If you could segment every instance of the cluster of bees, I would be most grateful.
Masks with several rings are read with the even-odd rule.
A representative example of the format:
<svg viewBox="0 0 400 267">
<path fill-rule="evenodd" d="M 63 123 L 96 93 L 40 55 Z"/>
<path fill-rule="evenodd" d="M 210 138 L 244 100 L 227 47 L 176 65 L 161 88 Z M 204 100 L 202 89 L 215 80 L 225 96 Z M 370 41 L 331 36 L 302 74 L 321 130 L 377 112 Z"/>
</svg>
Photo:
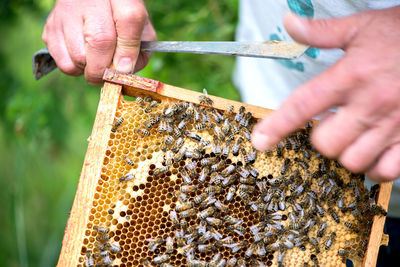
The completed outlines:
<svg viewBox="0 0 400 267">
<path fill-rule="evenodd" d="M 310 123 L 278 144 L 274 149 L 262 153 L 255 150 L 250 144 L 251 130 L 256 120 L 241 106 L 236 114 L 232 105 L 225 112 L 213 108 L 213 103 L 206 93 L 200 97 L 200 105 L 182 102 L 159 106 L 159 102 L 148 97 L 137 97 L 136 102 L 148 115 L 148 119 L 133 131 L 145 139 L 155 132 L 162 136 L 161 149 L 164 154 L 163 165 L 148 171 L 156 180 L 168 174 L 174 163 L 183 162 L 176 176 L 182 180 L 181 188 L 174 193 L 177 201 L 169 213 L 169 218 L 172 223 L 173 234 L 165 238 L 159 237 L 147 239 L 147 248 L 155 257 L 141 260 L 144 266 L 172 266 L 171 256 L 177 254 L 185 256 L 187 266 L 196 267 L 209 266 L 267 266 L 267 256 L 274 254 L 278 266 L 285 266 L 285 259 L 290 249 L 311 250 L 310 258 L 303 262 L 303 266 L 319 266 L 318 254 L 333 248 L 339 237 L 332 224 L 343 224 L 347 232 L 357 234 L 363 241 L 354 248 L 343 245 L 334 252 L 345 260 L 350 257 L 363 258 L 374 215 L 385 216 L 387 212 L 374 202 L 380 186 L 375 186 L 369 191 L 363 186 L 364 176 L 349 173 L 336 161 L 323 158 L 309 143 L 309 135 L 312 127 Z M 253 221 L 247 221 L 232 213 L 229 205 L 239 201 L 246 210 L 255 215 Z M 107 241 L 99 239 L 103 254 L 100 266 L 106 266 L 112 263 L 104 260 L 112 250 Z M 272 159 L 280 164 L 277 172 L 272 174 L 260 169 L 260 165 L 270 163 Z M 117 179 L 119 183 L 126 183 L 136 178 L 133 169 Z M 121 117 L 115 119 L 112 131 L 116 132 L 125 119 Z M 134 160 L 124 154 L 124 162 L 133 167 Z M 342 215 L 350 215 L 354 220 L 344 221 Z M 231 257 L 224 257 L 224 251 L 229 251 Z M 88 254 L 87 264 L 95 255 Z M 211 255 L 206 261 L 204 255 Z M 97 230 L 102 236 L 107 234 Z M 344 179 L 343 174 L 351 176 Z"/>
<path fill-rule="evenodd" d="M 97 262 L 96 266 L 110 266 L 112 263 L 112 259 L 109 255 L 114 254 L 121 252 L 121 248 L 115 243 L 110 243 L 109 229 L 105 227 L 95 225 L 93 228 L 97 233 L 96 240 L 96 249 L 99 251 L 93 254 L 91 250 L 86 251 L 87 256 L 86 265 L 88 267 L 95 267 L 95 261 Z"/>
</svg>

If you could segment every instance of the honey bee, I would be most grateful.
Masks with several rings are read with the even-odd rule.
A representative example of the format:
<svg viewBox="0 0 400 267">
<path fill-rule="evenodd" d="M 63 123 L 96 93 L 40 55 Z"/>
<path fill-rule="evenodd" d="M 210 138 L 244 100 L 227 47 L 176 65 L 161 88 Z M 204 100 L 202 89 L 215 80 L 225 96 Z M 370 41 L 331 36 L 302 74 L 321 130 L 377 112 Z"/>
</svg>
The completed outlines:
<svg viewBox="0 0 400 267">
<path fill-rule="evenodd" d="M 247 112 L 240 121 L 239 124 L 243 127 L 248 127 L 250 119 L 251 119 L 252 115 L 250 112 Z"/>
<path fill-rule="evenodd" d="M 190 138 L 195 141 L 200 142 L 202 140 L 200 136 L 197 134 L 193 132 L 186 132 L 185 134 Z"/>
<path fill-rule="evenodd" d="M 327 223 L 326 222 L 322 222 L 317 233 L 317 237 L 321 238 L 324 234 L 325 231 L 327 227 Z"/>
<path fill-rule="evenodd" d="M 111 131 L 114 132 L 116 132 L 120 125 L 123 123 L 124 119 L 125 118 L 120 117 L 122 118 L 116 117 L 114 120 Z"/>
<path fill-rule="evenodd" d="M 203 122 L 201 123 L 199 123 L 195 124 L 195 129 L 201 132 L 202 131 L 206 129 L 207 128 L 207 124 Z"/>
<path fill-rule="evenodd" d="M 166 254 L 161 255 L 157 256 L 153 259 L 153 263 L 156 264 L 161 264 L 167 262 L 170 258 L 170 256 Z"/>
<path fill-rule="evenodd" d="M 184 193 L 190 193 L 195 191 L 199 188 L 197 186 L 193 185 L 183 185 L 182 187 L 181 185 L 180 191 Z"/>
<path fill-rule="evenodd" d="M 144 108 L 145 106 L 145 102 L 143 98 L 143 97 L 138 96 L 137 98 L 136 96 L 136 102 L 140 107 Z"/>
<path fill-rule="evenodd" d="M 191 178 L 188 174 L 183 168 L 181 171 L 181 175 L 183 180 L 185 184 L 189 184 L 188 185 L 192 183 L 192 179 Z"/>
<path fill-rule="evenodd" d="M 199 219 L 203 220 L 210 216 L 214 214 L 215 210 L 213 207 L 210 207 L 202 211 L 197 215 Z"/>
<path fill-rule="evenodd" d="M 213 108 L 210 109 L 210 110 L 213 116 L 214 121 L 218 123 L 219 123 L 223 120 L 223 116 L 217 111 Z"/>
<path fill-rule="evenodd" d="M 348 257 L 350 253 L 350 251 L 346 249 L 341 249 L 343 250 L 338 250 L 338 255 L 344 258 L 348 258 Z"/>
<path fill-rule="evenodd" d="M 386 216 L 387 214 L 387 213 L 381 206 L 374 204 L 370 207 L 370 211 L 374 217 L 374 215 L 382 216 Z"/>
<path fill-rule="evenodd" d="M 112 262 L 111 257 L 110 259 L 109 255 L 107 255 L 103 257 L 101 261 L 102 264 L 106 266 L 110 265 Z"/>
<path fill-rule="evenodd" d="M 195 203 L 195 204 L 199 204 L 203 202 L 207 197 L 208 195 L 206 193 L 202 193 L 202 194 L 196 196 L 193 200 Z"/>
<path fill-rule="evenodd" d="M 280 251 L 278 252 L 278 256 L 277 260 L 278 264 L 282 264 L 285 254 L 284 251 Z"/>
<path fill-rule="evenodd" d="M 164 110 L 164 116 L 168 117 L 172 117 L 176 112 L 179 108 L 179 104 L 177 103 L 174 104 L 168 107 Z"/>
<path fill-rule="evenodd" d="M 227 117 L 224 121 L 223 125 L 221 129 L 224 135 L 227 136 L 229 134 L 231 125 L 230 126 L 230 121 Z"/>
<path fill-rule="evenodd" d="M 185 210 L 181 212 L 180 211 L 180 215 L 182 218 L 186 218 L 191 217 L 196 215 L 197 211 L 196 209 L 192 208 L 190 209 Z"/>
<path fill-rule="evenodd" d="M 203 158 L 200 162 L 201 165 L 204 166 L 208 166 L 216 162 L 218 160 L 215 158 Z"/>
<path fill-rule="evenodd" d="M 236 191 L 236 193 L 245 203 L 249 202 L 250 196 L 247 192 L 244 191 L 239 189 L 239 190 Z"/>
<path fill-rule="evenodd" d="M 119 178 L 119 183 L 124 182 L 126 182 L 135 178 L 135 176 L 132 172 L 131 170 L 130 172 L 129 172 L 125 175 Z"/>
<path fill-rule="evenodd" d="M 246 178 L 250 175 L 250 171 L 242 167 L 239 168 L 239 173 L 242 178 Z"/>
<path fill-rule="evenodd" d="M 107 228 L 100 226 L 94 225 L 93 228 L 97 233 L 98 231 L 98 233 L 103 235 L 108 234 L 109 230 Z"/>
<path fill-rule="evenodd" d="M 87 251 L 86 256 L 87 258 L 85 262 L 85 266 L 88 267 L 93 267 L 94 265 L 94 259 L 92 254 L 91 251 Z"/>
<path fill-rule="evenodd" d="M 205 192 L 208 194 L 212 193 L 217 194 L 221 192 L 222 190 L 222 188 L 221 187 L 216 185 L 217 186 L 207 186 L 209 187 L 205 188 Z"/>
<path fill-rule="evenodd" d="M 221 174 L 225 177 L 228 175 L 229 175 L 235 170 L 235 166 L 234 165 L 230 165 L 224 169 Z"/>
<path fill-rule="evenodd" d="M 228 141 L 223 145 L 222 152 L 222 156 L 227 157 L 228 157 L 228 156 L 230 152 L 230 145 L 231 143 L 232 142 Z"/>
<path fill-rule="evenodd" d="M 218 227 L 219 226 L 222 224 L 222 220 L 214 217 L 208 217 L 205 219 L 207 223 L 208 223 L 212 226 Z"/>
<path fill-rule="evenodd" d="M 228 215 L 227 214 L 224 218 L 224 221 L 229 224 L 232 225 L 240 225 L 243 221 L 236 218 L 232 216 Z"/>
<path fill-rule="evenodd" d="M 233 198 L 236 191 L 236 186 L 232 185 L 234 186 L 231 186 L 228 190 L 228 192 L 226 196 L 226 201 L 230 202 Z"/>
<path fill-rule="evenodd" d="M 251 166 L 247 166 L 247 168 L 251 175 L 252 176 L 255 178 L 257 178 L 259 174 L 259 172 L 255 167 Z"/>
<path fill-rule="evenodd" d="M 156 177 L 159 177 L 167 172 L 168 172 L 170 167 L 168 166 L 164 166 L 159 168 L 154 169 L 153 175 Z"/>
<path fill-rule="evenodd" d="M 250 131 L 246 128 L 241 128 L 241 130 L 240 130 L 244 137 L 249 141 L 251 141 L 251 135 Z"/>
<path fill-rule="evenodd" d="M 304 158 L 309 160 L 311 157 L 311 156 L 308 150 L 304 148 L 301 148 L 301 151 Z"/>
<path fill-rule="evenodd" d="M 214 203 L 214 206 L 218 209 L 223 213 L 228 213 L 229 210 L 227 206 L 223 204 L 218 200 Z"/>
<path fill-rule="evenodd" d="M 239 108 L 239 112 L 238 112 L 235 117 L 235 121 L 239 123 L 242 119 L 244 115 L 245 108 L 246 107 L 242 106 Z"/>
<path fill-rule="evenodd" d="M 134 130 L 136 134 L 138 134 L 142 136 L 150 136 L 150 132 L 146 129 L 136 129 Z"/>
<path fill-rule="evenodd" d="M 185 202 L 178 202 L 175 209 L 178 213 L 179 212 L 190 209 L 194 206 L 194 203 L 191 201 L 187 201 Z"/>
<path fill-rule="evenodd" d="M 242 160 L 243 160 L 245 164 L 249 164 L 250 163 L 250 159 L 249 155 L 248 155 L 246 150 L 243 148 L 240 150 L 242 155 Z"/>
<path fill-rule="evenodd" d="M 205 182 L 205 180 L 210 171 L 211 170 L 207 167 L 204 167 L 201 172 L 199 176 L 198 182 L 199 181 L 201 183 Z"/>
<path fill-rule="evenodd" d="M 221 253 L 218 253 L 214 255 L 212 259 L 209 263 L 209 266 L 217 266 L 218 262 L 220 261 L 222 257 Z"/>
<path fill-rule="evenodd" d="M 240 129 L 238 125 L 234 124 L 231 125 L 231 126 L 233 134 L 239 134 L 240 133 Z"/>
<path fill-rule="evenodd" d="M 329 208 L 328 211 L 331 216 L 336 223 L 340 223 L 340 219 L 337 213 L 331 208 Z"/>
<path fill-rule="evenodd" d="M 109 249 L 112 253 L 117 253 L 121 252 L 121 248 L 116 244 L 115 243 L 111 243 L 105 242 L 105 245 L 104 243 L 105 248 Z"/>
<path fill-rule="evenodd" d="M 246 230 L 244 227 L 239 224 L 235 224 L 233 225 L 229 225 L 227 228 L 227 230 L 231 231 L 241 236 L 243 236 L 245 234 Z"/>
<path fill-rule="evenodd" d="M 179 149 L 178 154 L 177 152 L 174 156 L 174 161 L 177 162 L 181 160 L 186 153 L 187 147 L 183 146 Z"/>
<path fill-rule="evenodd" d="M 276 153 L 277 157 L 281 158 L 282 156 L 283 158 L 283 147 L 281 142 L 279 142 L 276 146 Z"/>
<path fill-rule="evenodd" d="M 216 250 L 216 246 L 215 248 L 214 244 L 199 244 L 197 248 L 199 252 L 207 252 L 214 251 Z"/>
<path fill-rule="evenodd" d="M 174 239 L 172 237 L 168 236 L 166 239 L 166 251 L 165 253 L 169 254 L 173 253 L 174 249 Z"/>
<path fill-rule="evenodd" d="M 372 186 L 370 190 L 370 193 L 369 198 L 373 200 L 375 200 L 379 191 L 380 187 L 379 184 L 376 184 Z"/>
<path fill-rule="evenodd" d="M 284 162 L 280 170 L 280 172 L 283 176 L 284 175 L 289 167 L 290 163 L 290 159 L 288 158 L 287 157 L 284 161 Z"/>
<path fill-rule="evenodd" d="M 208 94 L 206 89 L 204 87 L 203 91 L 203 95 L 200 95 L 199 98 L 200 104 L 206 104 L 212 106 L 213 104 L 213 100 L 208 97 Z"/>
<path fill-rule="evenodd" d="M 334 232 L 332 232 L 327 240 L 325 244 L 325 250 L 327 250 L 331 247 L 334 242 L 336 237 L 336 233 Z"/>
<path fill-rule="evenodd" d="M 169 135 L 170 136 L 165 136 L 164 141 L 165 145 L 170 146 L 174 141 L 175 140 L 173 136 Z"/>
<path fill-rule="evenodd" d="M 253 254 L 256 248 L 256 244 L 254 243 L 252 243 L 247 249 L 245 252 L 245 256 L 246 258 L 250 258 Z"/>
<path fill-rule="evenodd" d="M 239 137 L 237 141 L 232 147 L 232 152 L 234 156 L 238 156 L 239 152 L 239 151 L 241 144 L 244 140 L 242 137 Z"/>
<path fill-rule="evenodd" d="M 244 178 L 242 177 L 239 179 L 240 183 L 248 184 L 252 185 L 256 183 L 256 178 L 252 177 Z"/>
<path fill-rule="evenodd" d="M 212 172 L 216 172 L 221 170 L 225 165 L 225 162 L 224 161 L 221 161 L 217 162 L 218 163 L 212 165 L 211 168 Z"/>
</svg>

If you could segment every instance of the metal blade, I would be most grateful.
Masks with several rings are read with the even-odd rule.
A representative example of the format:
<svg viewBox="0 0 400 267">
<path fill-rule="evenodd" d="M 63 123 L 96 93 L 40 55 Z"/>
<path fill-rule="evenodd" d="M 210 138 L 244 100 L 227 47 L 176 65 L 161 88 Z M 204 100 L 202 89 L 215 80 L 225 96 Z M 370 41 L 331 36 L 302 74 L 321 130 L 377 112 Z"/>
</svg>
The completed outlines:
<svg viewBox="0 0 400 267">
<path fill-rule="evenodd" d="M 302 55 L 308 47 L 304 45 L 293 42 L 277 41 L 271 41 L 258 43 L 250 42 L 195 42 L 173 41 L 147 42 L 143 41 L 141 44 L 141 50 L 148 52 L 159 52 L 182 53 L 205 54 L 212 54 L 251 57 L 279 59 L 294 59 Z"/>
<path fill-rule="evenodd" d="M 253 57 L 277 59 L 294 59 L 302 55 L 308 47 L 294 42 L 274 41 L 270 41 L 261 43 L 239 42 L 186 42 L 176 41 L 168 42 L 164 41 L 158 42 L 151 42 L 141 41 L 141 51 L 150 52 L 188 53 L 201 54 L 212 54 L 238 56 Z M 37 80 L 53 70 L 57 67 L 54 60 L 49 53 L 46 47 L 35 53 L 33 57 L 33 74 Z"/>
</svg>

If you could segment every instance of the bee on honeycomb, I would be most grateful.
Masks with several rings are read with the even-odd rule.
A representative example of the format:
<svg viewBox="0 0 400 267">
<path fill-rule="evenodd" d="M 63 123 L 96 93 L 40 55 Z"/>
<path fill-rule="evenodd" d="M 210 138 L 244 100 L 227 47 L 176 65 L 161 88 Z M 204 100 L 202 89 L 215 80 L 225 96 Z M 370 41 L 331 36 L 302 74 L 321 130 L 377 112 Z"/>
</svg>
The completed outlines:
<svg viewBox="0 0 400 267">
<path fill-rule="evenodd" d="M 326 266 L 342 265 L 346 259 L 359 260 L 364 257 L 373 217 L 386 215 L 385 210 L 374 202 L 378 186 L 374 186 L 370 192 L 364 187 L 364 175 L 353 174 L 343 168 L 337 161 L 324 158 L 310 145 L 309 136 L 312 127 L 311 123 L 289 136 L 274 148 L 264 153 L 256 151 L 250 144 L 252 127 L 257 122 L 244 106 L 230 107 L 225 111 L 214 109 L 212 100 L 206 93 L 199 98 L 200 105 L 163 99 L 157 101 L 147 96 L 139 96 L 136 102 L 121 100 L 110 135 L 108 146 L 84 237 L 79 261 L 81 266 L 305 266 L 317 265 Z"/>
</svg>

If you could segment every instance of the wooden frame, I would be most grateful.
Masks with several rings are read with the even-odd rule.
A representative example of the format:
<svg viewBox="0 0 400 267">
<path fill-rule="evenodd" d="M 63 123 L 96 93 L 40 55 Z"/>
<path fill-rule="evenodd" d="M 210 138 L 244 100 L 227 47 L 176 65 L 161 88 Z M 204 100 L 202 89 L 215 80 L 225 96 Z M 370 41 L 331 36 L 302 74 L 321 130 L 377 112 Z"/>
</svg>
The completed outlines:
<svg viewBox="0 0 400 267">
<path fill-rule="evenodd" d="M 104 75 L 105 84 L 101 92 L 101 96 L 91 136 L 88 140 L 89 143 L 72 209 L 67 224 L 62 244 L 61 252 L 57 266 L 77 266 L 84 233 L 87 224 L 96 184 L 98 183 L 109 136 L 114 118 L 121 96 L 126 95 L 134 97 L 145 94 L 150 95 L 154 98 L 166 97 L 199 104 L 199 97 L 201 93 L 169 85 L 153 80 L 129 74 L 122 74 L 108 68 Z M 372 226 L 370 238 L 368 244 L 367 251 L 361 266 L 375 266 L 380 245 L 388 238 L 383 238 L 383 229 L 385 221 L 385 217 L 379 217 L 375 216 Z M 225 110 L 228 106 L 233 105 L 237 108 L 242 105 L 253 114 L 254 118 L 262 118 L 272 112 L 272 110 L 213 96 L 209 96 L 214 102 L 214 107 L 218 109 Z M 382 183 L 378 196 L 377 203 L 387 210 L 392 186 L 392 182 Z"/>
</svg>

